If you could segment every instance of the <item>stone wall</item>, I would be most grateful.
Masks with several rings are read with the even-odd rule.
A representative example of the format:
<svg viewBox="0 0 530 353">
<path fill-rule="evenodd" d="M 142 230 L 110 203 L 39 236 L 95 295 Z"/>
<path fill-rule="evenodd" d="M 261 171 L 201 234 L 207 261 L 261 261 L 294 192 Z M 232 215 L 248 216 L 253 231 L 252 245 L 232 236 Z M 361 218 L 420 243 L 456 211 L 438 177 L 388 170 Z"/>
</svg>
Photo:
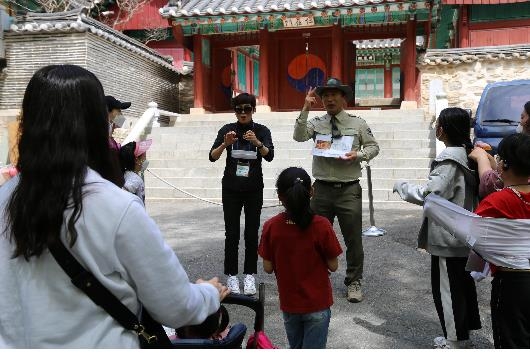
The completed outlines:
<svg viewBox="0 0 530 353">
<path fill-rule="evenodd" d="M 179 74 L 113 43 L 95 35 L 89 32 L 77 33 L 29 34 L 27 35 L 13 34 L 6 33 L 6 50 L 8 65 L 0 79 L 0 109 L 14 109 L 20 107 L 24 91 L 28 81 L 36 70 L 43 66 L 51 64 L 76 64 L 86 68 L 94 73 L 102 83 L 106 94 L 113 95 L 120 100 L 133 102 L 132 107 L 123 113 L 138 118 L 147 108 L 147 104 L 151 101 L 157 102 L 160 108 L 169 111 L 176 111 L 178 107 L 178 88 Z"/>
<path fill-rule="evenodd" d="M 424 56 L 420 57 L 418 67 L 421 73 L 421 99 L 420 106 L 425 109 L 428 115 L 435 116 L 432 107 L 430 88 L 433 82 L 441 85 L 442 89 L 446 93 L 449 106 L 455 106 L 472 109 L 475 114 L 483 89 L 488 83 L 500 81 L 507 81 L 519 79 L 530 79 L 530 46 L 507 46 L 503 47 L 494 47 L 436 50 L 428 51 Z"/>
<path fill-rule="evenodd" d="M 7 65 L 0 76 L 0 109 L 15 109 L 20 107 L 24 91 L 29 80 L 35 71 L 48 64 L 76 64 L 90 70 L 99 78 L 107 95 L 113 95 L 119 100 L 132 102 L 132 106 L 123 113 L 136 119 L 148 108 L 147 103 L 155 101 L 160 109 L 176 112 L 178 107 L 180 71 L 175 67 L 162 55 L 129 37 L 85 16 L 78 9 L 67 12 L 47 14 L 29 14 L 20 22 L 13 24 L 5 34 L 5 41 Z"/>
<path fill-rule="evenodd" d="M 178 113 L 185 114 L 190 114 L 190 108 L 192 108 L 194 104 L 194 89 L 193 74 L 189 74 L 185 76 L 181 76 L 179 84 L 179 102 Z"/>
<path fill-rule="evenodd" d="M 6 129 L 7 123 L 13 120 L 21 106 L 24 92 L 31 77 L 41 67 L 52 64 L 76 64 L 94 72 L 101 82 L 106 94 L 113 95 L 119 100 L 132 102 L 132 106 L 123 112 L 131 123 L 138 119 L 148 107 L 148 102 L 155 101 L 160 109 L 172 112 L 179 112 L 179 81 L 182 73 L 160 54 L 140 43 L 84 15 L 77 9 L 68 12 L 47 14 L 30 14 L 10 26 L 9 30 L 4 33 L 7 67 L 0 72 L 0 165 L 5 164 L 7 160 Z"/>
</svg>

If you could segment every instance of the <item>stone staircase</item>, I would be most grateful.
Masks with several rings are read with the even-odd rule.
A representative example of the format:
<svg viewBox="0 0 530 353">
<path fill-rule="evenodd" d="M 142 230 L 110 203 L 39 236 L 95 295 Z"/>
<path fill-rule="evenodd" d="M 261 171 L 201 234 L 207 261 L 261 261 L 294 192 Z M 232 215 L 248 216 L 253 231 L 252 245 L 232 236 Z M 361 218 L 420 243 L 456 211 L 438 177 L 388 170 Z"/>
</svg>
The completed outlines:
<svg viewBox="0 0 530 353">
<path fill-rule="evenodd" d="M 221 201 L 221 180 L 224 168 L 225 152 L 217 162 L 213 163 L 208 160 L 208 153 L 219 129 L 222 125 L 237 120 L 232 112 L 224 114 L 182 115 L 173 126 L 152 128 L 149 135 L 154 141 L 148 153 L 149 170 L 167 182 L 162 181 L 148 171 L 145 172 L 146 198 L 150 200 L 187 199 L 194 198 L 176 189 L 178 188 L 198 197 L 217 202 Z M 420 183 L 424 183 L 428 174 L 430 162 L 435 157 L 435 138 L 429 122 L 425 120 L 423 110 L 397 110 L 375 110 L 349 111 L 364 118 L 369 125 L 380 146 L 380 153 L 371 163 L 374 202 L 402 202 L 398 196 L 391 191 L 394 183 L 398 178 Z M 275 151 L 275 159 L 270 163 L 263 161 L 264 184 L 264 205 L 278 202 L 274 185 L 279 172 L 289 166 L 301 166 L 311 174 L 311 154 L 312 140 L 301 143 L 292 140 L 294 124 L 298 112 L 255 113 L 254 120 L 265 125 L 271 130 Z M 361 181 L 363 189 L 363 201 L 368 203 L 366 173 L 364 169 Z M 311 112 L 310 117 L 321 113 L 323 112 Z"/>
</svg>

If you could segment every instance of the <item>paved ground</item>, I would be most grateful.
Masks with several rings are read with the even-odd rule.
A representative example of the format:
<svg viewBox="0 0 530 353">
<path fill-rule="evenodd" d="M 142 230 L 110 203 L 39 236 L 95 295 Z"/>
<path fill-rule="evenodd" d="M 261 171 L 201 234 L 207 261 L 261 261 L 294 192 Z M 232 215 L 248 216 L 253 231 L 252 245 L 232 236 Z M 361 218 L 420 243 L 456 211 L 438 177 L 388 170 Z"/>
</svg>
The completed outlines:
<svg viewBox="0 0 530 353">
<path fill-rule="evenodd" d="M 341 256 L 339 270 L 331 276 L 335 301 L 333 308 L 327 348 L 374 349 L 392 349 L 431 348 L 433 338 L 442 334 L 432 300 L 430 288 L 430 256 L 415 250 L 416 237 L 421 221 L 421 207 L 406 204 L 387 205 L 375 205 L 376 225 L 387 230 L 388 234 L 382 237 L 364 239 L 365 263 L 363 286 L 365 301 L 355 304 L 347 302 L 345 287 L 342 283 L 345 261 Z M 165 202 L 147 201 L 147 210 L 159 225 L 169 244 L 173 247 L 191 279 L 219 276 L 224 282 L 223 269 L 224 227 L 221 207 L 197 201 Z M 265 322 L 265 331 L 274 343 L 281 348 L 288 347 L 278 302 L 278 296 L 275 277 L 262 272 L 261 260 L 258 264 L 257 280 L 266 283 Z M 483 329 L 471 333 L 475 348 L 493 348 L 489 302 L 490 282 L 486 279 L 477 285 Z M 253 314 L 248 308 L 230 305 L 231 322 L 244 322 L 252 333 Z M 279 207 L 263 209 L 262 222 L 280 211 Z M 369 226 L 368 207 L 365 205 L 364 228 Z M 344 248 L 337 222 L 334 227 Z M 242 240 L 239 251 L 242 256 Z M 240 266 L 244 263 L 240 255 Z"/>
</svg>

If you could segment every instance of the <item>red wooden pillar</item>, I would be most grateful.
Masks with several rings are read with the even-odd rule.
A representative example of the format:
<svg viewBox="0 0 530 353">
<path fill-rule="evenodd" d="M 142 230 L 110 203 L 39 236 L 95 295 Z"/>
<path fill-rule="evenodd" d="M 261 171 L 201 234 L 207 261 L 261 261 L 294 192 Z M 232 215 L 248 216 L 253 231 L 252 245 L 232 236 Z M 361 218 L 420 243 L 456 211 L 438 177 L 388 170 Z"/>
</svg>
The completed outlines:
<svg viewBox="0 0 530 353">
<path fill-rule="evenodd" d="M 416 22 L 415 18 L 407 20 L 406 31 L 405 54 L 401 61 L 405 60 L 404 71 L 404 101 L 415 101 L 416 99 L 415 91 L 416 79 Z"/>
<path fill-rule="evenodd" d="M 202 61 L 202 35 L 196 34 L 193 37 L 194 59 L 194 108 L 203 108 L 204 104 L 204 96 L 203 98 L 204 90 L 203 84 L 204 80 L 204 73 Z"/>
<path fill-rule="evenodd" d="M 269 57 L 270 47 L 270 34 L 268 29 L 261 29 L 259 32 L 259 93 L 259 105 L 269 106 L 269 69 L 270 61 Z"/>
<path fill-rule="evenodd" d="M 184 46 L 184 36 L 182 27 L 180 24 L 174 25 L 172 25 L 171 21 L 169 21 L 171 26 L 172 32 L 175 42 L 177 48 L 183 48 Z"/>
<path fill-rule="evenodd" d="M 340 25 L 333 25 L 332 29 L 331 48 L 332 51 L 331 56 L 331 76 L 339 79 L 344 81 L 342 68 L 344 48 L 343 33 L 342 29 Z"/>
<path fill-rule="evenodd" d="M 392 68 L 390 64 L 391 63 L 385 63 L 384 74 L 384 98 L 392 98 Z"/>
<path fill-rule="evenodd" d="M 469 13 L 468 9 L 468 5 L 465 5 L 461 7 L 461 13 L 460 11 L 458 30 L 459 42 L 459 47 L 463 48 L 465 47 L 469 47 L 469 30 L 468 23 L 469 25 L 468 17 Z"/>
</svg>

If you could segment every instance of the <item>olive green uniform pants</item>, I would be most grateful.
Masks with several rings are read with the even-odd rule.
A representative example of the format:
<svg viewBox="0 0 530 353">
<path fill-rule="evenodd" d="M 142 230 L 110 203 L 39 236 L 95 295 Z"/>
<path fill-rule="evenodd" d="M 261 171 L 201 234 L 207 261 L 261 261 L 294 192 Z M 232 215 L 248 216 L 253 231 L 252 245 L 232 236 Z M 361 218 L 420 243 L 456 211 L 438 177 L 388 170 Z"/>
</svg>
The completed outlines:
<svg viewBox="0 0 530 353">
<path fill-rule="evenodd" d="M 318 181 L 314 183 L 314 195 L 311 200 L 311 206 L 316 214 L 326 217 L 333 224 L 336 215 L 346 247 L 346 260 L 347 266 L 346 270 L 345 285 L 349 285 L 353 281 L 358 280 L 362 278 L 363 270 L 364 254 L 362 242 L 362 189 L 359 183 L 351 185 L 343 185 L 340 187 L 319 183 Z"/>
</svg>

